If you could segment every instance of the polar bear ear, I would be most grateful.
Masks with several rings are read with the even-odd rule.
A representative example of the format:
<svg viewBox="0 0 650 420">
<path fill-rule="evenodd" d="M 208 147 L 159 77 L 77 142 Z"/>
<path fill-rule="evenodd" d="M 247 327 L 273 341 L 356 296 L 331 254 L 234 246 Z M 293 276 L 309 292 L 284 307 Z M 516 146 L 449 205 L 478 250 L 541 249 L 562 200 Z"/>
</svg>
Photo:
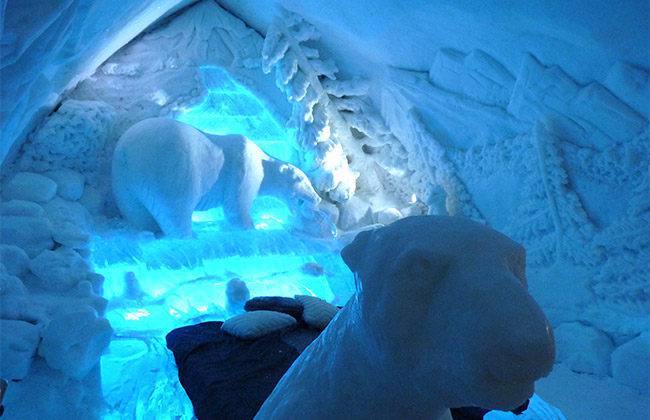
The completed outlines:
<svg viewBox="0 0 650 420">
<path fill-rule="evenodd" d="M 360 267 L 363 258 L 368 251 L 369 253 L 367 246 L 373 231 L 363 231 L 358 233 L 354 240 L 348 245 L 341 250 L 341 256 L 346 265 L 354 272 L 357 273 Z"/>
</svg>

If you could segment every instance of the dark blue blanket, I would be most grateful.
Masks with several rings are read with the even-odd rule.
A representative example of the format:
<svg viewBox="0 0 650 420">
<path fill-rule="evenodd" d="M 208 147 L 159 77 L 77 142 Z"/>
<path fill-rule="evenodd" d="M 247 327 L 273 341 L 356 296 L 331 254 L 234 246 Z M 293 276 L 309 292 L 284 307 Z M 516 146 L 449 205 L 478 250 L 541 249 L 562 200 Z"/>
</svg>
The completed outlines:
<svg viewBox="0 0 650 420">
<path fill-rule="evenodd" d="M 247 420 L 252 419 L 288 368 L 303 350 L 317 337 L 320 332 L 300 326 L 274 332 L 255 340 L 243 340 L 221 331 L 222 322 L 206 322 L 200 324 L 179 328 L 170 332 L 167 336 L 167 347 L 173 352 L 179 371 L 179 378 L 193 404 L 197 420 Z"/>
</svg>

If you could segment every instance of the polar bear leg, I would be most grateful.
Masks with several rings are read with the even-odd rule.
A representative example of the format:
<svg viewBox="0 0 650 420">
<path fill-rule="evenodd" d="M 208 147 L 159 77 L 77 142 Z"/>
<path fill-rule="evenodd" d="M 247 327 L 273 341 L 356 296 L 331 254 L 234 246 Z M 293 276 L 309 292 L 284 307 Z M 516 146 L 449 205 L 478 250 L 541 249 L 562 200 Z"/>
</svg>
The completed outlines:
<svg viewBox="0 0 650 420">
<path fill-rule="evenodd" d="M 235 156 L 226 171 L 228 175 L 224 176 L 224 197 L 223 208 L 225 217 L 231 224 L 246 229 L 253 229 L 254 225 L 250 212 L 253 201 L 257 196 L 264 176 L 261 160 L 254 154 L 248 153 L 251 142 L 247 140 L 246 147 Z"/>
<path fill-rule="evenodd" d="M 154 232 L 157 232 L 161 230 L 160 226 L 151 214 L 139 200 L 135 199 L 128 201 L 128 204 L 121 204 L 120 206 L 121 211 L 131 225 L 143 230 Z"/>
<path fill-rule="evenodd" d="M 132 186 L 122 176 L 118 176 L 114 168 L 113 177 L 113 193 L 115 201 L 121 213 L 128 222 L 133 226 L 139 229 L 154 232 L 160 231 L 160 227 L 147 208 L 143 204 L 140 199 L 132 190 Z M 117 166 L 114 162 L 114 167 Z"/>
<path fill-rule="evenodd" d="M 151 214 L 165 235 L 173 237 L 184 238 L 189 238 L 193 237 L 192 228 L 192 216 L 194 203 L 187 203 L 182 200 L 164 199 L 160 199 L 147 207 Z"/>
<path fill-rule="evenodd" d="M 152 199 L 149 194 L 142 194 L 138 195 L 132 194 L 129 188 L 121 188 L 119 193 L 114 195 L 120 211 L 130 224 L 138 229 L 156 232 L 162 231 L 165 235 L 184 238 L 192 237 L 191 225 L 192 207 L 189 208 L 185 200 L 175 200 L 171 198 L 167 199 L 162 195 L 156 194 L 157 199 Z"/>
<path fill-rule="evenodd" d="M 245 229 L 250 229 L 255 226 L 250 214 L 251 208 L 254 200 L 258 195 L 264 175 L 261 161 L 257 159 L 250 159 L 250 156 L 248 156 L 242 178 L 236 187 L 232 191 L 236 193 L 238 199 L 233 202 L 237 205 L 234 210 L 237 214 L 236 219 Z"/>
<path fill-rule="evenodd" d="M 250 215 L 250 211 L 254 197 L 247 194 L 241 195 L 239 191 L 237 190 L 225 194 L 226 199 L 223 208 L 224 214 L 229 223 L 236 226 L 246 229 L 251 229 L 255 226 Z"/>
</svg>

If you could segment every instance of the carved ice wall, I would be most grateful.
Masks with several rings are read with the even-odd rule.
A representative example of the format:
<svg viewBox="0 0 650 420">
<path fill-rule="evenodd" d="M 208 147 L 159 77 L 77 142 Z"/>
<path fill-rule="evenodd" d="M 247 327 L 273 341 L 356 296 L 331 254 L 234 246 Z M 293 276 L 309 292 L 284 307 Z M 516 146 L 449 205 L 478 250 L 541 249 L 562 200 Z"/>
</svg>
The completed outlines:
<svg viewBox="0 0 650 420">
<path fill-rule="evenodd" d="M 202 103 L 208 93 L 201 66 L 216 66 L 228 72 L 233 79 L 255 92 L 262 101 L 279 103 L 269 109 L 275 110 L 278 120 L 286 120 L 289 110 L 282 108 L 283 95 L 275 89 L 272 78 L 260 71 L 262 38 L 242 22 L 222 9 L 215 2 L 205 1 L 174 15 L 132 41 L 102 64 L 93 75 L 81 82 L 63 98 L 62 104 L 31 133 L 22 147 L 14 169 L 39 172 L 55 169 L 59 166 L 81 169 L 91 186 L 106 198 L 106 204 L 111 204 L 109 184 L 110 160 L 116 142 L 123 132 L 137 121 L 156 116 L 176 117 L 184 111 Z M 111 117 L 110 124 L 94 121 L 99 118 L 99 109 Z M 67 110 L 72 107 L 77 111 L 75 116 Z M 50 142 L 44 151 L 45 138 Z M 62 139 L 51 144 L 52 139 Z M 80 127 L 75 133 L 75 124 Z"/>
<path fill-rule="evenodd" d="M 3 139 L 0 145 L 0 162 L 4 163 L 15 158 L 19 147 L 26 136 L 61 101 L 61 94 L 94 72 L 96 67 L 155 20 L 193 0 L 123 0 L 117 8 L 113 1 L 84 0 L 18 1 L 3 1 L 0 11 L 0 26 L 2 33 L 0 92 L 3 99 L 0 116 Z"/>
<path fill-rule="evenodd" d="M 266 33 L 263 51 L 263 71 L 268 74 L 274 67 L 277 87 L 284 92 L 294 108 L 288 126 L 296 129 L 296 147 L 300 151 L 306 170 L 317 190 L 329 202 L 336 205 L 336 212 L 332 215 L 333 221 L 345 230 L 358 228 L 373 223 L 387 223 L 405 215 L 420 214 L 427 209 L 412 202 L 413 189 L 409 184 L 410 171 L 405 169 L 405 149 L 393 135 L 367 97 L 372 82 L 360 78 L 338 79 L 338 68 L 332 59 L 321 57 L 324 50 L 319 43 L 320 33 L 316 27 L 296 14 L 281 9 Z"/>
<path fill-rule="evenodd" d="M 648 198 L 648 144 L 647 71 L 621 62 L 612 69 L 605 85 L 595 82 L 580 86 L 558 66 L 548 67 L 531 55 L 525 57 L 517 74 L 513 75 L 492 57 L 480 51 L 462 52 L 440 49 L 429 73 L 393 69 L 383 93 L 383 114 L 393 132 L 409 152 L 409 167 L 415 171 L 412 181 L 420 191 L 428 191 L 425 200 L 431 209 L 440 211 L 441 196 L 445 203 L 443 212 L 483 220 L 527 247 L 531 290 L 549 316 L 554 327 L 578 322 L 584 330 L 596 328 L 619 346 L 648 330 L 649 297 L 648 248 L 649 205 Z"/>
</svg>

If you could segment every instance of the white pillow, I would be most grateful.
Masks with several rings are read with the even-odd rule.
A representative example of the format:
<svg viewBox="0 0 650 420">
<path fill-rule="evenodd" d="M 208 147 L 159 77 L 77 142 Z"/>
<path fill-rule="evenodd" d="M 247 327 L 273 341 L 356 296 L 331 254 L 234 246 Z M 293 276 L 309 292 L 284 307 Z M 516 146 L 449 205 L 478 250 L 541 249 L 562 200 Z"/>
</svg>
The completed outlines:
<svg viewBox="0 0 650 420">
<path fill-rule="evenodd" d="M 300 301 L 304 308 L 302 316 L 304 320 L 310 327 L 322 330 L 326 328 L 329 323 L 338 312 L 339 308 L 317 297 L 306 295 L 296 295 L 294 298 Z"/>
<path fill-rule="evenodd" d="M 239 338 L 248 340 L 257 338 L 289 326 L 296 324 L 296 319 L 289 315 L 280 312 L 260 310 L 256 311 L 248 312 L 238 315 L 227 320 L 223 323 L 221 329 L 226 332 Z"/>
</svg>

